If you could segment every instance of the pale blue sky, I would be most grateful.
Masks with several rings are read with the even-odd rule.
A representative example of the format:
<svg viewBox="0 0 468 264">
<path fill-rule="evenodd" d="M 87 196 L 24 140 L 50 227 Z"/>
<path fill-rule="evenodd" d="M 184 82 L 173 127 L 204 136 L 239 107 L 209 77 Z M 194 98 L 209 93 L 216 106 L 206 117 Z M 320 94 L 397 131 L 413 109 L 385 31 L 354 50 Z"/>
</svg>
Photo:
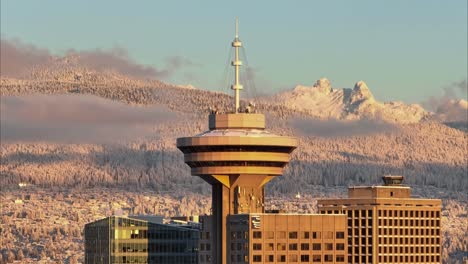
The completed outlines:
<svg viewBox="0 0 468 264">
<path fill-rule="evenodd" d="M 402 100 L 406 102 L 419 102 L 431 95 L 441 94 L 442 87 L 467 78 L 467 0 L 396 0 L 268 1 L 61 1 L 43 0 L 39 1 L 1 0 L 1 34 L 3 38 L 11 39 L 15 38 L 59 54 L 71 48 L 80 50 L 87 49 L 122 47 L 128 50 L 130 56 L 138 62 L 159 68 L 164 67 L 166 57 L 181 56 L 196 64 L 185 68 L 165 81 L 176 83 L 190 83 L 203 89 L 220 90 L 230 43 L 233 38 L 233 23 L 236 16 L 240 18 L 240 35 L 246 49 L 250 65 L 256 69 L 258 77 L 257 89 L 266 92 L 289 88 L 296 84 L 312 85 L 319 78 L 328 77 L 335 88 L 352 87 L 358 80 L 365 80 L 378 100 Z"/>
</svg>

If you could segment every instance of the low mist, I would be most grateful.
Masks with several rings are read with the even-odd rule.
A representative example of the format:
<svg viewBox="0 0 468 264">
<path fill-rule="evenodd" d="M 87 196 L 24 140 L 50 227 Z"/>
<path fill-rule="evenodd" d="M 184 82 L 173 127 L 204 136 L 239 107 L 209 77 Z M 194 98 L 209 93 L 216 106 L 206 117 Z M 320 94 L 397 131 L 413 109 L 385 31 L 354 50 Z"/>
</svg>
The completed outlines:
<svg viewBox="0 0 468 264">
<path fill-rule="evenodd" d="M 127 105 L 122 103 L 88 95 L 31 95 L 18 97 L 14 96 L 2 96 L 0 110 L 0 140 L 4 143 L 48 142 L 61 143 L 119 143 L 140 138 L 157 138 L 153 128 L 176 118 L 176 113 L 162 106 L 140 107 Z"/>
<path fill-rule="evenodd" d="M 336 137 L 366 136 L 386 132 L 396 131 L 400 128 L 396 125 L 377 120 L 341 120 L 331 119 L 327 120 L 309 119 L 295 119 L 290 122 L 291 126 L 304 136 L 310 136 L 331 138 Z"/>
</svg>

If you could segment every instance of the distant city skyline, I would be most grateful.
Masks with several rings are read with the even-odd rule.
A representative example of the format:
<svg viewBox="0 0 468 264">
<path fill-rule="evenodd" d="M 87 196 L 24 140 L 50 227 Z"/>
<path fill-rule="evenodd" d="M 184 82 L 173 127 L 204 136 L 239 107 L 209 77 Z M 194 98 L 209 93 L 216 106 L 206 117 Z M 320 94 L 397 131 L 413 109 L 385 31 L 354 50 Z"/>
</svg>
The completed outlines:
<svg viewBox="0 0 468 264">
<path fill-rule="evenodd" d="M 408 103 L 419 103 L 431 96 L 443 95 L 443 88 L 467 79 L 467 4 L 466 0 L 442 1 L 423 0 L 405 1 L 325 1 L 263 2 L 173 1 L 162 2 L 150 1 L 129 2 L 119 1 L 92 1 L 68 2 L 47 0 L 43 1 L 1 1 L 1 38 L 8 40 L 17 39 L 23 43 L 50 50 L 53 54 L 64 54 L 68 49 L 83 50 L 110 50 L 118 47 L 126 50 L 130 58 L 141 64 L 151 66 L 159 70 L 173 68 L 172 72 L 162 79 L 167 82 L 178 84 L 190 84 L 202 89 L 224 91 L 223 79 L 230 43 L 234 36 L 234 18 L 240 17 L 240 37 L 246 49 L 250 65 L 255 73 L 258 93 L 271 93 L 291 88 L 298 84 L 311 86 L 317 79 L 324 77 L 330 79 L 334 88 L 352 87 L 358 80 L 364 80 L 378 100 L 387 101 L 401 100 Z"/>
</svg>

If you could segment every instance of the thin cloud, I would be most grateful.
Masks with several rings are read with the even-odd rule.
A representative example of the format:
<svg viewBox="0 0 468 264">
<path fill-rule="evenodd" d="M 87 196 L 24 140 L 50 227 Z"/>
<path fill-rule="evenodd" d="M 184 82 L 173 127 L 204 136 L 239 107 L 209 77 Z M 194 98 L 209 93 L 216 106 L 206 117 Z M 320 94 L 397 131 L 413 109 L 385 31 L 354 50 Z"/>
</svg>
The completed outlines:
<svg viewBox="0 0 468 264">
<path fill-rule="evenodd" d="M 425 108 L 435 112 L 438 108 L 447 104 L 451 100 L 459 99 L 463 99 L 467 100 L 468 94 L 467 80 L 465 79 L 460 81 L 454 82 L 442 88 L 442 95 L 438 96 L 431 96 L 426 100 L 421 103 Z"/>
<path fill-rule="evenodd" d="M 32 45 L 25 44 L 18 40 L 10 40 L 0 39 L 0 74 L 3 78 L 5 76 L 18 77 L 24 74 L 28 70 L 34 66 L 40 65 L 46 63 L 50 59 L 51 55 L 49 51 L 45 49 L 40 49 Z"/>
<path fill-rule="evenodd" d="M 123 48 L 118 47 L 107 50 L 99 49 L 78 51 L 70 48 L 63 57 L 71 56 L 75 57 L 78 65 L 100 72 L 111 70 L 126 75 L 136 78 L 163 79 L 167 79 L 178 71 L 182 70 L 188 67 L 196 67 L 201 66 L 186 58 L 179 56 L 172 56 L 165 59 L 165 66 L 160 68 L 148 65 L 144 65 L 137 62 L 130 57 L 127 50 Z M 1 64 L 0 73 L 2 77 L 24 77 L 33 67 L 44 65 L 52 61 L 53 55 L 48 49 L 41 49 L 29 44 L 25 44 L 18 40 L 1 39 Z"/>
<path fill-rule="evenodd" d="M 135 107 L 118 102 L 87 95 L 33 95 L 20 97 L 12 96 L 1 96 L 0 135 L 1 141 L 6 143 L 23 142 L 88 143 L 115 143 L 129 141 L 140 138 L 156 137 L 152 128 L 162 123 L 175 119 L 176 114 L 167 108 L 158 106 L 148 107 Z"/>
</svg>

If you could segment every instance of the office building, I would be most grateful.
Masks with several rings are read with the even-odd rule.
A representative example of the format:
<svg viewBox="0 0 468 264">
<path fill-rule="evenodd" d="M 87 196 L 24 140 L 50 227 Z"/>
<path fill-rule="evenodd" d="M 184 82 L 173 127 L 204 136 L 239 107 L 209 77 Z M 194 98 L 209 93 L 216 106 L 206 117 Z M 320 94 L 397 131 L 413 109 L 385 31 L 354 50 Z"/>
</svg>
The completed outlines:
<svg viewBox="0 0 468 264">
<path fill-rule="evenodd" d="M 151 222 L 144 220 L 133 218 L 112 216 L 85 225 L 85 264 L 136 263 L 198 263 L 198 255 L 199 229 L 189 226 L 164 224 L 161 222 Z"/>
<path fill-rule="evenodd" d="M 372 263 L 376 264 L 385 263 L 441 263 L 441 200 L 433 199 L 411 198 L 411 187 L 402 185 L 403 176 L 383 176 L 385 185 L 381 186 L 348 187 L 348 198 L 342 199 L 326 199 L 317 201 L 320 213 L 327 214 L 343 213 L 347 215 L 348 255 L 347 259 L 348 263 Z"/>
</svg>

